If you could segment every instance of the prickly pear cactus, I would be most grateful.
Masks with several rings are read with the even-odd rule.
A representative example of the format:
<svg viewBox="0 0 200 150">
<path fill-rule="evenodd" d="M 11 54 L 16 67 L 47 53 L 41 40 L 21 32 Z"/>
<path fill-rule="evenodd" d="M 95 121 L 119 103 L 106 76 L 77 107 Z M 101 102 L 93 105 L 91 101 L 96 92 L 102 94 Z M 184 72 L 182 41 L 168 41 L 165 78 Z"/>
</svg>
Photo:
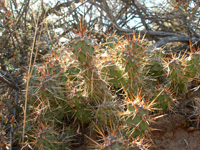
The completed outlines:
<svg viewBox="0 0 200 150">
<path fill-rule="evenodd" d="M 40 129 L 35 129 L 39 131 L 36 132 L 36 135 L 37 147 L 41 150 L 56 149 L 58 147 L 56 143 L 57 141 L 58 143 L 56 135 L 52 129 L 50 128 L 42 128 Z"/>
<path fill-rule="evenodd" d="M 149 129 L 149 122 L 150 120 L 149 115 L 150 109 L 147 105 L 147 101 L 143 101 L 141 98 L 141 94 L 140 96 L 138 95 L 136 99 L 133 100 L 133 99 L 127 102 L 127 109 L 123 114 L 122 112 L 122 117 L 124 120 L 124 127 L 127 131 L 127 135 L 135 138 L 142 135 L 148 131 Z"/>
<path fill-rule="evenodd" d="M 149 125 L 147 121 L 149 118 L 148 119 L 149 112 L 148 110 L 137 104 L 129 104 L 127 110 L 126 114 L 127 116 L 125 118 L 125 122 L 124 122 L 126 127 L 127 127 L 128 132 L 126 133 L 129 134 L 131 136 L 136 137 L 141 135 L 145 132 L 148 131 Z M 136 106 L 133 106 L 134 105 Z"/>
<path fill-rule="evenodd" d="M 138 72 L 139 68 L 140 65 L 136 56 L 130 51 L 124 51 L 123 55 L 123 59 L 125 63 L 125 72 L 129 72 L 130 76 L 133 76 Z"/>
<path fill-rule="evenodd" d="M 81 70 L 77 67 L 69 67 L 68 69 L 67 67 L 66 74 L 67 78 L 68 77 L 70 81 L 77 81 L 78 79 L 78 74 L 79 74 Z"/>
<path fill-rule="evenodd" d="M 140 138 L 132 139 L 133 140 L 129 142 L 127 150 L 147 150 L 149 146 L 147 142 L 146 144 L 145 141 L 143 137 L 138 137 Z"/>
<path fill-rule="evenodd" d="M 100 104 L 106 96 L 107 101 L 109 98 L 111 101 L 112 97 L 108 94 L 106 83 L 101 80 L 99 75 L 98 73 L 98 69 L 95 65 L 95 59 L 96 61 L 95 54 L 95 50 L 91 43 L 91 41 L 87 38 L 81 37 L 83 38 L 75 38 L 75 39 L 72 43 L 73 52 L 77 59 L 79 63 L 79 67 L 81 70 L 80 74 L 83 76 L 85 83 L 85 87 L 84 87 L 87 94 L 86 95 L 91 98 L 91 99 L 97 103 L 99 103 L 99 101 L 101 101 Z M 98 101 L 97 99 L 98 97 Z"/>
<path fill-rule="evenodd" d="M 146 67 L 149 69 L 149 73 L 151 76 L 160 77 L 164 74 L 164 72 L 162 64 L 156 59 L 152 59 L 152 61 L 151 59 L 149 63 Z"/>
<path fill-rule="evenodd" d="M 119 117 L 117 114 L 117 110 L 118 111 L 120 110 L 120 106 L 118 106 L 118 104 L 114 102 L 106 102 L 98 106 L 96 110 L 95 109 L 95 114 L 96 122 L 98 123 L 95 123 L 99 126 L 103 126 L 101 125 L 106 126 L 104 125 L 109 126 L 111 126 L 110 121 L 111 119 L 113 123 L 114 122 L 117 123 L 120 118 Z"/>
<path fill-rule="evenodd" d="M 95 52 L 94 54 L 95 50 L 94 48 L 91 44 L 91 41 L 88 39 L 75 38 L 73 43 L 72 44 L 73 50 L 72 52 L 76 55 L 79 62 L 81 64 L 84 66 L 88 66 L 91 62 L 92 61 L 92 57 L 95 56 Z"/>
<path fill-rule="evenodd" d="M 70 141 L 72 140 L 72 130 L 66 129 L 68 130 L 62 129 L 62 132 L 66 132 L 62 134 L 61 133 L 60 131 L 56 131 L 52 125 L 50 126 L 43 122 L 45 121 L 38 120 L 37 122 L 33 123 L 32 123 L 29 121 L 26 126 L 25 140 L 35 149 L 43 150 L 56 149 L 60 150 L 69 149 L 70 145 Z"/>
<path fill-rule="evenodd" d="M 107 43 L 102 44 L 98 52 L 98 46 L 92 45 L 92 40 L 83 35 L 73 38 L 71 45 L 72 50 L 70 54 L 74 58 L 70 65 L 65 67 L 66 71 L 59 64 L 59 60 L 53 61 L 45 62 L 41 68 L 34 68 L 32 76 L 30 80 L 30 91 L 32 98 L 29 99 L 30 107 L 27 114 L 37 114 L 37 119 L 42 119 L 46 122 L 46 126 L 37 126 L 33 120 L 35 139 L 38 149 L 43 149 L 47 148 L 56 149 L 65 149 L 58 140 L 60 130 L 54 129 L 61 129 L 64 125 L 76 127 L 82 125 L 87 125 L 92 128 L 91 122 L 95 122 L 96 126 L 103 127 L 104 132 L 97 131 L 102 136 L 104 140 L 96 142 L 95 149 L 110 150 L 120 149 L 118 150 L 138 150 L 146 148 L 142 142 L 134 140 L 144 135 L 150 130 L 149 126 L 151 119 L 150 112 L 153 108 L 159 110 L 167 110 L 172 102 L 172 96 L 168 89 L 173 92 L 178 93 L 183 93 L 187 91 L 187 84 L 189 80 L 197 76 L 200 71 L 200 60 L 199 54 L 191 54 L 191 59 L 185 60 L 185 66 L 180 58 L 173 58 L 168 64 L 161 51 L 155 51 L 150 54 L 144 53 L 145 49 L 139 41 L 135 40 L 120 40 L 115 36 L 107 38 Z M 144 98 L 141 92 L 136 92 L 142 88 L 146 92 L 151 91 L 150 96 L 152 101 L 148 102 L 148 98 Z M 121 134 L 108 131 L 113 129 L 111 124 L 119 124 L 118 130 Z M 105 50 L 110 54 L 101 59 L 102 54 L 98 54 Z M 161 76 L 170 85 L 164 85 L 166 82 L 157 82 Z M 62 123 L 67 120 L 73 122 L 73 124 Z M 54 123 L 59 121 L 59 125 Z M 166 89 L 159 87 L 168 87 Z M 40 115 L 43 117 L 38 117 Z"/>
<path fill-rule="evenodd" d="M 128 90 L 132 93 L 136 93 L 139 88 L 141 88 L 143 79 L 142 80 L 143 76 L 142 74 L 141 76 L 140 68 L 141 70 L 140 58 L 138 58 L 130 51 L 124 51 L 122 55 L 125 66 L 124 67 L 128 77 L 127 76 L 127 80 L 126 89 Z"/>
<path fill-rule="evenodd" d="M 172 59 L 168 65 L 168 75 L 171 79 L 171 87 L 172 91 L 176 92 L 177 93 L 183 93 L 187 91 L 187 89 L 188 77 L 187 79 L 184 75 L 184 67 L 179 59 L 173 59 L 173 61 Z"/>
<path fill-rule="evenodd" d="M 184 70 L 185 74 L 186 77 L 190 79 L 196 77 L 198 74 L 199 76 L 200 70 L 200 54 L 198 53 L 191 53 L 187 61 L 186 66 Z"/>
<path fill-rule="evenodd" d="M 126 49 L 126 50 L 130 51 L 135 55 L 139 55 L 137 56 L 142 55 L 144 54 L 142 53 L 146 50 L 141 46 L 143 45 L 139 45 L 142 43 L 138 43 L 140 42 L 136 39 L 135 40 L 133 39 L 131 40 L 127 39 L 128 42 L 125 47 Z"/>
<path fill-rule="evenodd" d="M 45 110 L 43 107 L 41 109 L 46 111 L 45 117 L 48 118 L 56 119 L 60 121 L 62 121 L 65 115 L 69 108 L 64 100 L 64 99 L 67 95 L 67 89 L 65 85 L 66 80 L 67 82 L 67 77 L 65 72 L 63 70 L 59 64 L 58 60 L 54 61 L 50 61 L 46 63 L 43 67 L 39 68 L 34 68 L 29 84 L 29 96 L 28 94 L 29 100 L 29 106 L 30 106 L 29 110 L 36 111 L 31 109 L 38 107 L 37 108 L 37 109 L 44 106 L 40 105 L 40 106 L 36 106 L 40 104 L 38 103 L 44 103 L 42 104 L 46 106 Z M 59 108 L 63 108 L 64 109 L 59 109 Z"/>
<path fill-rule="evenodd" d="M 33 89 L 34 90 L 38 91 L 38 89 L 41 90 L 41 93 L 43 97 L 52 97 L 52 95 L 55 95 L 60 94 L 60 97 L 62 94 L 61 89 L 63 89 L 62 85 L 62 81 L 63 82 L 67 80 L 67 78 L 63 70 L 59 64 L 58 60 L 55 60 L 57 61 L 47 63 L 43 68 L 34 68 L 33 71 L 31 79 L 30 77 L 29 86 L 30 89 L 33 93 Z M 54 87 L 59 87 L 55 89 L 54 88 Z"/>
<path fill-rule="evenodd" d="M 107 62 L 107 65 L 102 68 L 101 72 L 102 78 L 112 84 L 110 85 L 113 86 L 114 86 L 118 88 L 122 87 L 122 85 L 124 86 L 126 85 L 126 81 L 124 77 L 123 76 L 123 72 L 118 66 L 111 63 Z"/>
<path fill-rule="evenodd" d="M 94 147 L 96 147 L 93 149 L 100 150 L 126 150 L 127 148 L 127 141 L 122 137 L 124 136 L 118 135 L 116 134 L 118 133 L 113 133 L 105 137 L 103 137 L 102 141 L 101 139 L 102 143 L 100 144 L 97 143 Z"/>
<path fill-rule="evenodd" d="M 162 63 L 162 61 L 164 54 L 161 52 L 163 51 L 155 50 L 150 55 L 147 60 L 147 62 L 145 66 L 145 67 L 147 70 L 149 75 L 153 76 L 157 78 L 158 76 L 158 78 L 163 76 L 164 74 L 165 76 L 164 67 Z"/>
<path fill-rule="evenodd" d="M 69 99 L 68 105 L 69 104 L 72 109 L 71 109 L 69 113 L 73 115 L 74 114 L 76 118 L 80 121 L 84 123 L 90 123 L 92 118 L 93 112 L 91 111 L 93 111 L 90 105 L 89 106 L 89 101 L 84 98 L 85 97 L 78 96 L 74 96 L 76 97 L 71 97 L 73 98 Z"/>
<path fill-rule="evenodd" d="M 112 133 L 111 135 L 106 137 L 106 139 L 105 143 L 104 143 L 102 148 L 100 149 L 105 150 L 113 150 L 117 149 L 120 150 L 124 150 L 125 148 L 125 146 L 124 141 L 122 137 L 121 138 L 117 138 L 119 137 L 113 135 Z"/>
<path fill-rule="evenodd" d="M 161 88 L 160 90 L 156 90 L 152 92 L 153 94 L 153 96 L 150 101 L 153 101 L 155 98 L 154 104 L 156 105 L 152 106 L 157 109 L 165 111 L 166 110 L 169 108 L 173 101 L 172 95 L 169 90 L 168 90 L 165 88 Z"/>
</svg>

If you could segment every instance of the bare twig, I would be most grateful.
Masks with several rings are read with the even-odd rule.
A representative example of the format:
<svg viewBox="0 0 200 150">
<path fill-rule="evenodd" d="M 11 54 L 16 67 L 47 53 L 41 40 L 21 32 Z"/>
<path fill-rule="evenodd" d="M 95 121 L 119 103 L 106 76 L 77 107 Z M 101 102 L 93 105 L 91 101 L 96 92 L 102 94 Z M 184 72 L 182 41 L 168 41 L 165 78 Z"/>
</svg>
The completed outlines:
<svg viewBox="0 0 200 150">
<path fill-rule="evenodd" d="M 22 144 L 24 144 L 24 140 L 25 128 L 26 122 L 25 124 L 26 120 L 26 116 L 27 104 L 28 90 L 28 86 L 29 82 L 33 69 L 33 68 L 31 69 L 32 58 L 33 52 L 34 47 L 36 39 L 38 27 L 39 17 L 39 12 L 38 14 L 38 18 L 36 23 L 35 21 L 35 32 L 32 46 L 30 58 L 28 73 L 27 80 L 26 90 L 25 99 L 24 114 L 23 129 L 22 140 Z M 42 24 L 40 28 L 40 36 L 41 34 L 43 26 L 43 21 Z M 38 47 L 37 46 L 36 54 L 35 56 L 33 66 L 34 64 L 36 59 Z M 39 41 L 40 39 L 40 38 L 39 36 Z M 40 10 L 39 11 L 40 13 Z"/>
<path fill-rule="evenodd" d="M 19 91 L 15 90 L 15 98 L 14 103 L 13 116 L 15 120 L 16 118 L 16 112 L 18 100 L 18 92 Z M 12 150 L 13 136 L 14 129 L 12 124 L 11 126 L 10 137 L 10 150 Z"/>
<path fill-rule="evenodd" d="M 16 84 L 11 82 L 11 78 L 10 80 L 4 76 L 0 73 L 0 80 L 5 83 L 9 86 L 13 88 L 13 89 L 20 90 L 22 89 L 16 85 Z M 2 70 L 1 69 L 1 71 L 2 71 Z"/>
</svg>

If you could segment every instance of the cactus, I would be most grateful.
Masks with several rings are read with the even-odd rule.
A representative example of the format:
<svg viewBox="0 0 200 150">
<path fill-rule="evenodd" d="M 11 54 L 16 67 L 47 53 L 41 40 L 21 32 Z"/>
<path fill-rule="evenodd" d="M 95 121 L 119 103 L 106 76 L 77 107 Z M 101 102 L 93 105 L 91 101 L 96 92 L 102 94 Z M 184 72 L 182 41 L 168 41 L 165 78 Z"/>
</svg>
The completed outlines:
<svg viewBox="0 0 200 150">
<path fill-rule="evenodd" d="M 136 99 L 133 99 L 133 98 L 127 102 L 127 110 L 121 114 L 123 119 L 124 119 L 124 127 L 127 131 L 127 135 L 132 137 L 136 138 L 139 136 L 143 135 L 143 133 L 146 133 L 149 129 L 149 122 L 150 120 L 149 115 L 150 109 L 148 105 L 147 107 L 147 99 L 146 101 L 142 100 L 142 91 L 137 95 Z"/>
<path fill-rule="evenodd" d="M 118 40 L 115 36 L 107 38 L 107 42 L 106 49 L 110 55 L 107 61 L 99 60 L 97 48 L 92 45 L 92 41 L 84 35 L 73 39 L 71 44 L 72 48 L 72 52 L 75 57 L 75 61 L 70 65 L 66 67 L 66 72 L 59 64 L 59 60 L 46 62 L 42 69 L 36 68 L 33 71 L 33 75 L 30 80 L 30 92 L 33 99 L 30 99 L 31 107 L 29 114 L 40 111 L 35 110 L 45 108 L 42 112 L 43 116 L 37 118 L 46 120 L 46 125 L 41 127 L 35 125 L 34 129 L 37 134 L 37 143 L 44 143 L 41 149 L 46 147 L 54 149 L 65 149 L 60 144 L 55 142 L 60 137 L 58 133 L 62 127 L 54 122 L 59 122 L 63 125 L 63 121 L 69 117 L 71 118 L 74 126 L 82 124 L 93 128 L 90 122 L 95 121 L 97 125 L 106 129 L 104 133 L 98 130 L 98 134 L 102 135 L 102 141 L 96 143 L 95 149 L 110 150 L 108 149 L 135 150 L 147 148 L 143 141 L 136 141 L 142 137 L 150 130 L 149 125 L 151 121 L 151 117 L 149 114 L 153 108 L 159 110 L 167 110 L 172 102 L 172 96 L 165 84 L 170 80 L 170 91 L 178 93 L 182 93 L 187 91 L 187 84 L 189 80 L 197 76 L 199 72 L 199 54 L 191 54 L 191 59 L 186 61 L 184 66 L 183 61 L 178 58 L 173 58 L 169 63 L 165 64 L 165 59 L 161 51 L 155 51 L 150 54 L 144 53 L 144 47 L 138 41 L 130 40 Z M 112 120 L 113 124 L 121 123 L 116 131 L 109 132 L 109 125 L 112 131 L 112 124 L 110 120 Z M 152 91 L 144 98 L 143 91 Z M 157 82 L 161 76 L 167 82 Z M 125 90 L 121 94 L 115 89 Z M 151 97 L 151 102 L 148 101 L 149 94 Z M 169 70 L 166 76 L 166 67 Z M 142 88 L 144 90 L 140 92 L 137 91 Z M 65 126 L 69 127 L 70 122 Z M 155 89 L 155 84 L 158 84 Z"/>
<path fill-rule="evenodd" d="M 69 149 L 70 144 L 68 143 L 72 140 L 71 138 L 72 136 L 70 135 L 71 133 L 72 132 L 68 130 L 63 130 L 63 132 L 65 131 L 65 134 L 63 135 L 59 134 L 59 132 L 55 131 L 52 126 L 46 125 L 48 124 L 41 122 L 43 121 L 38 120 L 36 126 L 28 126 L 26 127 L 29 127 L 27 133 L 26 131 L 26 136 L 25 136 L 31 145 L 35 148 L 41 150 L 57 149 L 60 150 Z M 30 125 L 30 121 L 29 124 Z"/>
<path fill-rule="evenodd" d="M 184 68 L 185 76 L 188 78 L 193 78 L 197 76 L 200 72 L 200 54 L 198 53 L 191 53 L 188 60 L 187 59 L 185 70 Z"/>
<path fill-rule="evenodd" d="M 57 119 L 58 121 L 62 121 L 64 117 L 65 117 L 68 110 L 67 103 L 63 100 L 66 96 L 66 89 L 64 84 L 67 80 L 66 74 L 63 70 L 59 64 L 58 60 L 54 61 L 50 61 L 45 64 L 43 68 L 34 68 L 32 77 L 30 78 L 29 91 L 29 102 L 32 106 L 37 107 L 38 104 L 42 102 L 48 108 L 46 111 L 45 117 L 48 118 Z M 57 109 L 61 107 L 63 109 Z"/>
<path fill-rule="evenodd" d="M 171 104 L 173 100 L 172 99 L 172 94 L 165 88 L 161 88 L 161 89 L 153 91 L 152 95 L 153 93 L 153 95 L 150 101 L 153 101 L 155 99 L 154 103 L 155 102 L 154 108 L 159 109 L 164 111 L 168 109 Z"/>
<path fill-rule="evenodd" d="M 171 84 L 171 89 L 177 93 L 183 93 L 187 91 L 187 89 L 188 77 L 187 79 L 184 75 L 184 67 L 179 59 L 175 58 L 177 59 L 172 59 L 168 65 L 168 74 L 171 79 L 172 79 Z"/>
<path fill-rule="evenodd" d="M 111 134 L 110 136 L 107 136 L 105 141 L 101 147 L 100 149 L 103 150 L 113 150 L 117 149 L 120 150 L 124 150 L 126 147 L 126 145 L 124 141 L 123 137 L 120 138 L 115 135 Z"/>
<path fill-rule="evenodd" d="M 154 76 L 156 78 L 158 78 L 164 75 L 165 74 L 164 69 L 164 67 L 162 63 L 163 55 L 162 51 L 154 50 L 150 56 L 148 58 L 146 66 L 145 66 L 147 70 L 149 75 Z"/>
<path fill-rule="evenodd" d="M 123 78 L 123 74 L 122 70 L 120 70 L 118 66 L 111 63 L 110 65 L 108 61 L 107 63 L 109 64 L 105 66 L 104 66 L 101 71 L 102 72 L 101 74 L 103 79 L 107 80 L 110 84 L 111 83 L 113 84 L 110 86 L 114 86 L 118 88 L 123 87 L 121 86 L 126 84 L 126 81 L 124 77 Z"/>
<path fill-rule="evenodd" d="M 121 110 L 120 109 L 120 105 L 119 107 L 118 104 L 114 102 L 106 102 L 98 106 L 95 112 L 95 116 L 97 124 L 97 125 L 102 126 L 100 125 L 106 126 L 104 125 L 108 126 L 112 126 L 111 125 L 109 120 L 112 120 L 112 122 L 117 122 L 119 120 L 119 116 L 117 115 L 117 111 Z"/>
<path fill-rule="evenodd" d="M 140 87 L 141 89 L 142 84 L 142 80 L 143 76 L 140 70 L 141 70 L 141 66 L 140 62 L 141 58 L 140 58 L 135 55 L 134 55 L 132 51 L 127 51 L 125 50 L 122 55 L 123 60 L 125 65 L 124 64 L 125 72 L 126 72 L 128 77 L 127 76 L 127 81 L 126 88 L 129 92 L 133 93 L 137 93 L 136 92 Z"/>
<path fill-rule="evenodd" d="M 70 113 L 75 115 L 78 120 L 84 123 L 89 123 L 91 122 L 91 118 L 93 113 L 92 114 L 92 109 L 90 105 L 89 105 L 87 100 L 83 97 L 79 96 L 76 96 L 70 99 L 69 100 L 69 104 L 72 109 Z"/>
<path fill-rule="evenodd" d="M 79 67 L 82 69 L 80 74 L 83 76 L 85 82 L 85 86 L 87 94 L 96 104 L 100 102 L 101 104 L 104 98 L 105 100 L 105 95 L 107 100 L 111 100 L 112 98 L 106 91 L 107 86 L 106 83 L 101 80 L 99 75 L 98 72 L 98 67 L 97 69 L 94 63 L 95 59 L 93 59 L 95 55 L 95 50 L 91 43 L 89 39 L 86 39 L 82 37 L 80 40 L 80 38 L 76 38 L 72 43 L 73 51 L 72 51 L 76 56 L 77 59 L 79 63 Z"/>
<path fill-rule="evenodd" d="M 140 40 L 134 39 L 131 40 L 127 39 L 128 42 L 125 46 L 126 50 L 129 51 L 133 51 L 131 52 L 135 55 L 143 55 L 144 49 L 139 41 Z"/>
<path fill-rule="evenodd" d="M 94 47 L 91 45 L 91 41 L 89 39 L 85 39 L 75 38 L 72 44 L 73 50 L 72 52 L 78 57 L 78 60 L 81 65 L 82 63 L 82 66 L 87 66 L 91 63 L 93 55 L 94 57 L 95 55 L 94 51 L 95 51 Z"/>
<path fill-rule="evenodd" d="M 89 139 L 95 143 L 91 148 L 93 149 L 100 150 L 116 150 L 114 149 L 122 150 L 126 149 L 128 144 L 127 143 L 127 139 L 124 138 L 124 136 L 122 136 L 122 134 L 119 129 L 120 125 L 119 123 L 116 129 L 115 126 L 115 124 L 112 124 L 112 120 L 110 118 L 110 126 L 109 126 L 111 130 L 108 131 L 108 134 L 105 134 L 104 131 L 100 130 L 100 129 L 93 121 L 94 126 L 96 127 L 95 131 L 100 135 L 100 140 L 99 138 L 98 142 L 93 140 L 90 138 Z M 116 130 L 113 130 L 114 129 Z"/>
<path fill-rule="evenodd" d="M 149 112 L 148 110 L 144 108 L 139 105 L 135 104 L 129 104 L 127 110 L 125 120 L 124 122 L 126 127 L 127 127 L 128 132 L 126 133 L 129 134 L 131 136 L 136 137 L 141 135 L 145 132 L 148 131 L 149 125 L 147 121 L 149 118 L 148 119 Z"/>
<path fill-rule="evenodd" d="M 62 95 L 61 89 L 62 87 L 63 88 L 62 84 L 58 84 L 67 80 L 67 78 L 63 70 L 59 64 L 58 60 L 55 60 L 57 61 L 47 63 L 43 68 L 36 68 L 34 67 L 33 71 L 32 76 L 30 79 L 29 86 L 31 89 L 31 90 L 35 89 L 36 90 L 40 89 L 44 90 L 40 93 L 42 93 L 44 97 L 52 96 L 52 93 L 45 91 L 50 91 L 55 92 Z M 54 89 L 54 87 L 60 87 L 60 88 Z M 54 93 L 53 95 L 55 95 Z"/>
<path fill-rule="evenodd" d="M 78 77 L 78 73 L 79 74 L 81 70 L 79 68 L 75 67 L 70 67 L 66 70 L 66 74 L 67 76 L 70 80 L 71 81 L 77 81 Z"/>
<path fill-rule="evenodd" d="M 40 150 L 56 149 L 57 147 L 57 143 L 55 142 L 59 142 L 57 140 L 56 133 L 52 130 L 53 129 L 49 127 L 47 128 L 35 129 L 37 130 L 35 134 L 36 138 L 37 146 Z"/>
<path fill-rule="evenodd" d="M 144 140 L 144 137 L 139 137 L 135 139 L 132 138 L 128 145 L 128 146 L 127 150 L 147 150 L 150 145 Z"/>
<path fill-rule="evenodd" d="M 129 72 L 130 76 L 133 76 L 138 72 L 140 64 L 139 65 L 138 60 L 136 56 L 130 51 L 124 51 L 123 54 L 123 58 L 125 62 L 126 66 L 125 64 L 125 72 Z"/>
<path fill-rule="evenodd" d="M 155 59 L 151 59 L 148 65 L 146 66 L 149 70 L 149 74 L 152 76 L 159 77 L 163 75 L 164 73 L 163 67 L 161 63 L 160 64 L 159 60 Z"/>
</svg>

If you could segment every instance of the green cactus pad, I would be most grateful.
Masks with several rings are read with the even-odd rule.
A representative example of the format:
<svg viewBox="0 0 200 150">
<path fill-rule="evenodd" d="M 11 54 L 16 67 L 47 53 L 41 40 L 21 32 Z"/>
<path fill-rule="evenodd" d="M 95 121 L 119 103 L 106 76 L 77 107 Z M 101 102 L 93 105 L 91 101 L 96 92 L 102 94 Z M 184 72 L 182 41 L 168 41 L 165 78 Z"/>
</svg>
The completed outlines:
<svg viewBox="0 0 200 150">
<path fill-rule="evenodd" d="M 88 103 L 86 99 L 83 97 L 78 97 L 76 96 L 72 98 L 69 101 L 69 105 L 71 106 L 72 110 L 71 114 L 72 113 L 74 113 L 77 119 L 82 122 L 85 123 L 89 123 L 91 122 L 91 118 L 93 115 L 92 111 L 93 113 L 93 111 L 91 107 Z"/>
<path fill-rule="evenodd" d="M 187 64 L 184 70 L 185 72 L 186 77 L 191 78 L 193 78 L 197 76 L 200 72 L 200 54 L 196 53 L 192 53 L 194 54 L 190 54 L 190 58 L 187 62 Z"/>
<path fill-rule="evenodd" d="M 126 50 L 131 52 L 136 55 L 141 54 L 143 53 L 144 49 L 143 50 L 142 46 L 139 45 L 138 41 L 129 41 L 127 45 L 125 46 Z"/>
<path fill-rule="evenodd" d="M 38 129 L 36 137 L 37 144 L 37 148 L 40 150 L 59 149 L 57 150 L 68 149 L 69 147 L 69 142 L 65 140 L 59 139 L 58 138 L 58 133 L 57 133 L 50 127 L 48 128 L 42 128 Z"/>
<path fill-rule="evenodd" d="M 142 135 L 144 132 L 148 131 L 149 126 L 148 122 L 149 118 L 149 110 L 147 108 L 146 109 L 142 103 L 138 104 L 140 103 L 136 104 L 131 103 L 127 105 L 127 110 L 124 115 L 124 119 L 125 127 L 127 130 L 127 134 L 135 138 Z"/>
<path fill-rule="evenodd" d="M 168 65 L 168 72 L 169 70 L 168 74 L 171 79 L 172 79 L 171 84 L 171 90 L 176 92 L 183 93 L 187 91 L 187 86 L 186 84 L 188 83 L 188 79 L 185 75 L 184 77 L 184 68 L 181 62 L 177 59 L 176 60 L 172 60 Z"/>
<path fill-rule="evenodd" d="M 123 59 L 126 65 L 125 68 L 125 72 L 131 72 L 133 75 L 138 72 L 138 70 L 139 66 L 138 61 L 134 55 L 133 54 L 133 53 L 126 51 L 127 52 L 123 52 Z"/>
<path fill-rule="evenodd" d="M 95 114 L 95 117 L 97 121 L 97 124 L 99 124 L 99 123 L 104 125 L 111 126 L 110 121 L 111 120 L 116 123 L 119 118 L 117 114 L 116 116 L 116 112 L 119 111 L 119 108 L 117 104 L 114 104 L 114 102 L 107 102 L 109 103 L 105 103 L 99 106 L 98 107 Z"/>
<path fill-rule="evenodd" d="M 159 60 L 155 59 L 151 59 L 146 66 L 146 67 L 149 72 L 148 71 L 149 75 L 157 77 L 160 77 L 164 75 L 164 68 L 162 64 L 161 64 Z"/>
<path fill-rule="evenodd" d="M 68 70 L 64 73 L 66 73 L 68 78 L 72 81 L 73 79 L 73 81 L 77 81 L 77 77 L 78 79 L 77 75 L 80 73 L 80 69 L 76 67 L 70 67 L 72 68 L 68 68 Z"/>
<path fill-rule="evenodd" d="M 156 97 L 155 104 L 153 107 L 156 108 L 164 110 L 163 111 L 167 110 L 172 102 L 172 100 L 171 93 L 170 93 L 166 90 L 165 90 L 161 92 L 163 93 L 159 93 L 162 91 L 158 91 L 153 92 L 154 94 L 154 95 L 151 99 L 150 101 L 154 100 Z"/>
<path fill-rule="evenodd" d="M 122 69 L 121 71 L 117 65 L 108 65 L 104 67 L 103 67 L 101 71 L 102 72 L 101 74 L 103 78 L 104 79 L 113 85 L 118 88 L 123 87 L 120 85 L 124 85 L 126 84 L 126 80 L 124 79 Z"/>
<path fill-rule="evenodd" d="M 75 39 L 73 43 L 72 42 L 73 52 L 78 58 L 79 63 L 81 63 L 83 65 L 88 65 L 92 60 L 92 56 L 95 56 L 94 51 L 95 53 L 95 50 L 93 46 L 92 47 L 91 42 L 89 39 L 85 39 L 79 40 L 81 39 Z"/>
</svg>

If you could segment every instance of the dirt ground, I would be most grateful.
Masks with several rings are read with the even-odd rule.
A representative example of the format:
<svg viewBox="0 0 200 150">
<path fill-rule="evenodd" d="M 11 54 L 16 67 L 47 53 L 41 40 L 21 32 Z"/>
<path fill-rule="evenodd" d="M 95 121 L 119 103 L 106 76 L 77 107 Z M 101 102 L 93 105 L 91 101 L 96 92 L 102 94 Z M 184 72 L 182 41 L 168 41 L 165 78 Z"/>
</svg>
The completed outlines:
<svg viewBox="0 0 200 150">
<path fill-rule="evenodd" d="M 187 98 L 183 98 L 179 100 L 177 106 L 172 110 L 175 112 L 168 113 L 166 116 L 159 119 L 154 123 L 150 126 L 155 129 L 158 129 L 151 132 L 151 136 L 150 136 L 153 142 L 153 144 L 150 150 L 200 150 L 200 132 L 199 128 L 200 120 L 200 90 L 196 90 L 192 95 Z"/>
<path fill-rule="evenodd" d="M 163 118 L 161 118 L 154 123 L 151 127 L 158 129 L 151 132 L 151 138 L 153 142 L 152 147 L 151 146 L 150 150 L 200 150 L 200 131 L 195 129 L 191 131 L 189 131 L 189 129 L 194 128 L 190 127 L 190 123 L 186 117 L 182 115 L 175 114 L 171 114 Z"/>
</svg>

